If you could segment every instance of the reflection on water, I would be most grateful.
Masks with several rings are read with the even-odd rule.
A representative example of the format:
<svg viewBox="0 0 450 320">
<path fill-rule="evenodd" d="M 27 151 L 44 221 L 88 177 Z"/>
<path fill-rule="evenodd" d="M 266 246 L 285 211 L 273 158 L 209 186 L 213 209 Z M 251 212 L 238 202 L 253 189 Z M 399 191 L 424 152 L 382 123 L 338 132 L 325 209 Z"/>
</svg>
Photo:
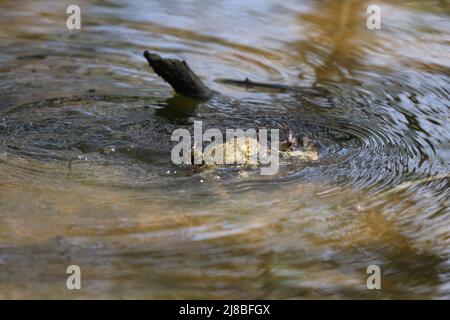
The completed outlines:
<svg viewBox="0 0 450 320">
<path fill-rule="evenodd" d="M 65 1 L 2 1 L 0 17 L 0 298 L 40 297 L 165 298 L 450 298 L 450 216 L 449 203 L 450 133 L 448 121 L 449 67 L 448 5 L 441 1 L 382 1 L 382 30 L 370 31 L 365 28 L 367 1 L 214 1 L 82 1 L 82 31 L 68 31 L 65 26 Z M 298 136 L 309 135 L 321 144 L 321 159 L 316 163 L 284 161 L 277 176 L 261 176 L 255 171 L 229 167 L 195 174 L 170 162 L 171 132 L 179 127 L 191 128 L 194 120 L 202 120 L 206 128 L 281 128 L 287 124 Z M 149 69 L 141 54 L 146 49 L 187 60 L 209 86 L 224 94 L 205 103 L 178 96 Z M 216 78 L 246 79 L 269 81 L 285 85 L 305 86 L 327 94 L 283 93 L 260 89 L 248 90 L 214 82 Z M 83 290 L 74 293 L 65 289 L 66 267 L 72 263 L 81 266 Z M 366 289 L 366 267 L 377 263 L 383 271 L 381 292 Z"/>
</svg>

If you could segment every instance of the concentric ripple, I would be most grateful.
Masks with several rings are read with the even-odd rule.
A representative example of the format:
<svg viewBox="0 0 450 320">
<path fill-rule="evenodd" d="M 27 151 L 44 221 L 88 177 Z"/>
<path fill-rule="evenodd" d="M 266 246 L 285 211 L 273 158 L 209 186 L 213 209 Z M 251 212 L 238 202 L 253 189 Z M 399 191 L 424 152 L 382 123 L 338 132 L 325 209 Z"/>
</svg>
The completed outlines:
<svg viewBox="0 0 450 320">
<path fill-rule="evenodd" d="M 382 31 L 365 29 L 366 9 L 371 1 L 277 1 L 273 0 L 227 1 L 82 1 L 82 31 L 72 31 L 65 28 L 65 3 L 42 1 L 3 1 L 0 13 L 0 257 L 0 298 L 71 298 L 69 291 L 61 289 L 68 263 L 80 265 L 87 280 L 79 297 L 98 298 L 450 298 L 450 232 L 449 173 L 450 169 L 448 7 L 436 1 L 380 1 L 384 15 Z M 261 176 L 258 169 L 222 166 L 201 172 L 171 163 L 172 132 L 180 127 L 192 131 L 193 121 L 202 121 L 205 129 L 290 128 L 299 138 L 310 137 L 320 147 L 319 161 L 283 160 L 276 176 Z M 186 60 L 207 85 L 222 94 L 206 102 L 180 97 L 149 69 L 141 55 L 145 49 Z M 309 89 L 280 92 L 266 88 L 245 88 L 214 81 L 220 78 L 260 81 Z M 383 290 L 377 293 L 366 289 L 366 268 L 375 263 L 383 269 Z"/>
</svg>

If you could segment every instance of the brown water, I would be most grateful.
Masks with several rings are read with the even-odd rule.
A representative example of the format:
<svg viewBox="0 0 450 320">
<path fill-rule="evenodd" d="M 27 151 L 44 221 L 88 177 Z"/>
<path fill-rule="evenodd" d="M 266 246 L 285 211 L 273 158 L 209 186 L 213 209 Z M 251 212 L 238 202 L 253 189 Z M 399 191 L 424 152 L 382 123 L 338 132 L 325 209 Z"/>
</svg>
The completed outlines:
<svg viewBox="0 0 450 320">
<path fill-rule="evenodd" d="M 365 26 L 369 1 L 234 1 L 115 1 L 81 1 L 82 30 L 67 30 L 65 9 L 72 1 L 1 1 L 0 6 L 0 298 L 445 298 L 450 298 L 450 224 L 449 195 L 450 141 L 449 110 L 450 40 L 449 5 L 447 1 L 378 1 L 382 9 L 382 30 L 369 31 Z M 190 175 L 188 169 L 175 166 L 170 162 L 171 134 L 177 127 L 191 128 L 194 120 L 203 120 L 205 127 L 229 128 L 290 126 L 296 134 L 308 134 L 321 143 L 321 159 L 316 163 L 284 162 L 276 176 L 261 176 L 255 170 L 223 167 L 208 173 Z M 151 71 L 141 55 L 145 49 L 187 60 L 208 85 L 224 94 L 205 103 L 179 97 Z M 310 96 L 224 86 L 212 80 L 227 77 L 327 89 L 325 96 Z M 66 290 L 66 266 L 78 264 L 82 271 L 82 291 Z M 382 290 L 368 290 L 366 268 L 373 263 L 382 269 Z"/>
</svg>

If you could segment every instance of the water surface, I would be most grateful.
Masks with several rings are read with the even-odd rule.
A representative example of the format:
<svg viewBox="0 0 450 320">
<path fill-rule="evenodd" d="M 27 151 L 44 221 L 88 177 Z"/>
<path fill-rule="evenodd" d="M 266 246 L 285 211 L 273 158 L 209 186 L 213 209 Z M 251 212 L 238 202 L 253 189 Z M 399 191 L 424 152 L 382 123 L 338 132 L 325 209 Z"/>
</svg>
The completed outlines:
<svg viewBox="0 0 450 320">
<path fill-rule="evenodd" d="M 71 1 L 37 1 L 1 1 L 0 21 L 0 298 L 240 298 L 251 299 L 370 298 L 450 298 L 450 249 L 449 170 L 450 166 L 449 85 L 450 63 L 449 6 L 447 1 L 381 1 L 383 29 L 371 31 L 366 28 L 368 1 L 206 1 L 81 1 L 82 30 L 67 30 L 65 10 Z M 277 176 L 260 176 L 258 170 L 229 167 L 196 174 L 170 163 L 171 133 L 178 128 L 192 129 L 194 120 L 201 120 L 206 128 L 281 128 L 287 124 L 298 136 L 308 135 L 321 144 L 321 158 L 318 162 L 284 161 Z M 224 94 L 204 103 L 174 95 L 172 89 L 153 73 L 141 55 L 147 49 L 169 57 L 185 59 L 210 87 Z M 308 87 L 327 94 L 310 95 L 226 86 L 213 80 L 226 77 Z M 66 290 L 66 267 L 72 263 L 82 267 L 82 291 Z M 366 268 L 374 263 L 382 269 L 382 290 L 368 290 Z"/>
</svg>

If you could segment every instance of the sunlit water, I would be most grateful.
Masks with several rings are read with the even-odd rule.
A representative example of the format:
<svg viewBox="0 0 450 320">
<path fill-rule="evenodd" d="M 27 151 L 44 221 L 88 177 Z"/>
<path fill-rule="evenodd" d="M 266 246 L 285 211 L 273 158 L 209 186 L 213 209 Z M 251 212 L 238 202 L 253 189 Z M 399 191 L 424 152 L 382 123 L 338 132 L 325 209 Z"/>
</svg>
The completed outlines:
<svg viewBox="0 0 450 320">
<path fill-rule="evenodd" d="M 72 1 L 1 1 L 0 10 L 0 298 L 446 298 L 450 298 L 450 222 L 449 195 L 450 141 L 449 110 L 450 38 L 449 7 L 446 1 L 382 1 L 382 30 L 369 31 L 366 27 L 368 1 L 99 1 L 82 1 L 82 30 L 73 31 L 66 29 L 66 8 Z M 193 174 L 188 168 L 177 167 L 170 161 L 171 133 L 178 128 L 192 129 L 193 120 L 202 120 L 205 128 L 281 128 L 287 125 L 299 136 L 307 135 L 320 142 L 321 156 L 318 162 L 283 161 L 277 176 L 262 176 L 252 168 L 223 167 Z M 208 85 L 223 94 L 205 103 L 178 96 L 150 69 L 141 54 L 145 49 L 186 60 Z M 218 78 L 246 79 L 307 87 L 326 93 L 312 96 L 227 86 L 213 81 Z M 82 268 L 82 291 L 66 290 L 66 266 L 75 264 Z M 382 269 L 382 290 L 368 290 L 366 268 L 374 263 Z"/>
</svg>

